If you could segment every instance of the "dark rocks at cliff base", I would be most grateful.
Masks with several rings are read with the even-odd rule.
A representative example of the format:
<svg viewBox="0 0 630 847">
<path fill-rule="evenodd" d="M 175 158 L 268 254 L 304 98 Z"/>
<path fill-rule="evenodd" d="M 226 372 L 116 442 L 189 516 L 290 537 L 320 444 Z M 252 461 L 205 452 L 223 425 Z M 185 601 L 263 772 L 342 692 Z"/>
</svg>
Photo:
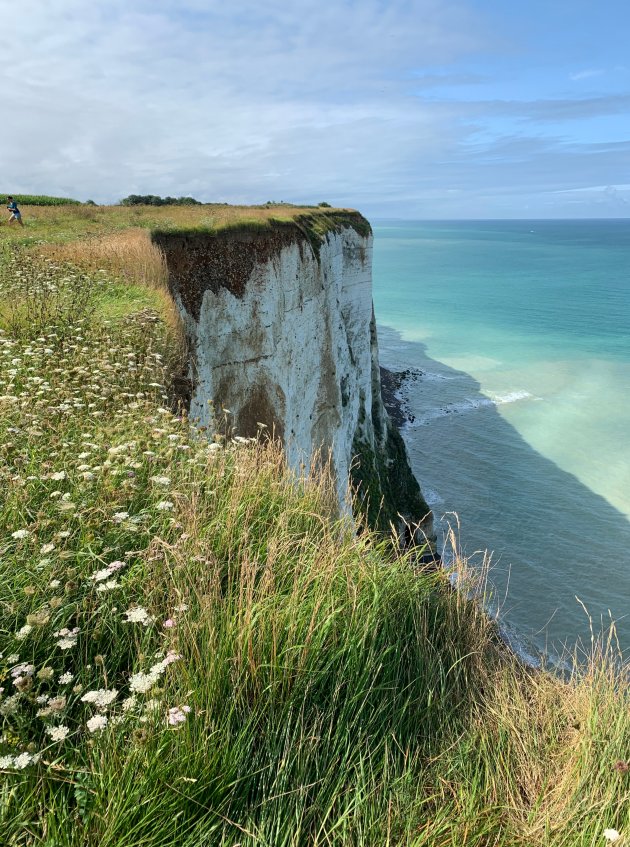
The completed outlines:
<svg viewBox="0 0 630 847">
<path fill-rule="evenodd" d="M 406 382 L 415 381 L 422 376 L 422 371 L 416 369 L 408 368 L 401 371 L 392 371 L 380 365 L 381 391 L 382 400 L 389 416 L 398 430 L 402 429 L 406 423 L 414 423 L 415 417 L 409 410 L 407 402 L 399 393 L 401 388 Z"/>
</svg>

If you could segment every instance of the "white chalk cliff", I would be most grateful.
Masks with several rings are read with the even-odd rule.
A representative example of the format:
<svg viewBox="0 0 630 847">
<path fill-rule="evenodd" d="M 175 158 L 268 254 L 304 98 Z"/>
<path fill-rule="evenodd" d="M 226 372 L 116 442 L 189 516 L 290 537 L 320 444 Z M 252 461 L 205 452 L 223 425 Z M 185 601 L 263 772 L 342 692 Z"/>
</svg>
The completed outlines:
<svg viewBox="0 0 630 847">
<path fill-rule="evenodd" d="M 255 436 L 261 423 L 283 441 L 289 465 L 296 469 L 309 464 L 314 452 L 323 450 L 334 472 L 341 506 L 349 509 L 349 480 L 353 480 L 374 516 L 400 523 L 398 515 L 412 523 L 421 522 L 422 531 L 431 536 L 429 510 L 410 471 L 402 440 L 389 421 L 381 400 L 377 341 L 373 314 L 371 269 L 372 237 L 369 225 L 358 213 L 327 214 L 323 234 L 316 234 L 308 220 L 253 230 L 245 228 L 216 233 L 186 233 L 154 235 L 166 255 L 171 290 L 180 310 L 190 345 L 192 390 L 190 417 L 213 429 L 227 408 L 235 435 Z"/>
</svg>

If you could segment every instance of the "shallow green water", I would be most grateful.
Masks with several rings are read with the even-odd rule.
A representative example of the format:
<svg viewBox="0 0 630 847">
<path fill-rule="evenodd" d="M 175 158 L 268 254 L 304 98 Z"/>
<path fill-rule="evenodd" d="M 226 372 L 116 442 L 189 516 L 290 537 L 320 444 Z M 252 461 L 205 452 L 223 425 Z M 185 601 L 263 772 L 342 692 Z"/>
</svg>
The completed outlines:
<svg viewBox="0 0 630 847">
<path fill-rule="evenodd" d="M 390 222 L 375 226 L 374 293 L 382 361 L 386 366 L 419 368 L 425 375 L 408 386 L 409 404 L 416 419 L 405 432 L 414 467 L 437 517 L 456 511 L 461 525 L 460 540 L 465 552 L 493 551 L 494 604 L 510 627 L 540 650 L 590 639 L 589 621 L 577 597 L 586 605 L 597 631 L 612 614 L 625 650 L 630 645 L 630 558 L 630 220 L 605 221 Z"/>
</svg>

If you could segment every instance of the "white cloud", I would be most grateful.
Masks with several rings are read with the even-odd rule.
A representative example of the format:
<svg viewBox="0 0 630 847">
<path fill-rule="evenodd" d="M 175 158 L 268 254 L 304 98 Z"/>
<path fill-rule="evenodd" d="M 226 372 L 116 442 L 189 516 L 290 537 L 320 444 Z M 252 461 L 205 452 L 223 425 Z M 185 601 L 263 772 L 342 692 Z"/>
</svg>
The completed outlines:
<svg viewBox="0 0 630 847">
<path fill-rule="evenodd" d="M 472 18 L 458 5 L 429 0 L 391 0 L 386 4 L 369 0 L 323 4 L 317 0 L 224 3 L 102 0 L 51 0 L 47 3 L 25 2 L 9 11 L 0 39 L 4 63 L 0 105 L 12 128 L 1 141 L 5 176 L 14 191 L 37 190 L 114 200 L 128 192 L 194 193 L 206 199 L 265 199 L 269 196 L 317 196 L 343 182 L 352 193 L 351 181 L 390 163 L 396 144 L 392 134 L 401 131 L 401 155 L 411 141 L 414 149 L 434 145 L 442 135 L 441 118 L 409 97 L 402 77 L 420 63 L 456 57 L 481 45 Z"/>
<path fill-rule="evenodd" d="M 606 72 L 602 69 L 584 69 L 584 70 L 570 74 L 569 78 L 574 81 L 578 81 L 594 77 L 600 76 Z"/>
</svg>

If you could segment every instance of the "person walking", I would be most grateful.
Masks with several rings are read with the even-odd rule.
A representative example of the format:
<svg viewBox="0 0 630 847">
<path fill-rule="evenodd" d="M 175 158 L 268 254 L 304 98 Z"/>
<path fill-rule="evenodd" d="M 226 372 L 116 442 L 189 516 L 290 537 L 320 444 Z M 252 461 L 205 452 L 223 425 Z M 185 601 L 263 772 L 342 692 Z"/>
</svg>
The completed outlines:
<svg viewBox="0 0 630 847">
<path fill-rule="evenodd" d="M 21 213 L 18 207 L 17 203 L 11 195 L 7 199 L 7 209 L 10 213 L 9 224 L 17 221 L 23 227 L 23 222 L 21 217 Z"/>
</svg>

